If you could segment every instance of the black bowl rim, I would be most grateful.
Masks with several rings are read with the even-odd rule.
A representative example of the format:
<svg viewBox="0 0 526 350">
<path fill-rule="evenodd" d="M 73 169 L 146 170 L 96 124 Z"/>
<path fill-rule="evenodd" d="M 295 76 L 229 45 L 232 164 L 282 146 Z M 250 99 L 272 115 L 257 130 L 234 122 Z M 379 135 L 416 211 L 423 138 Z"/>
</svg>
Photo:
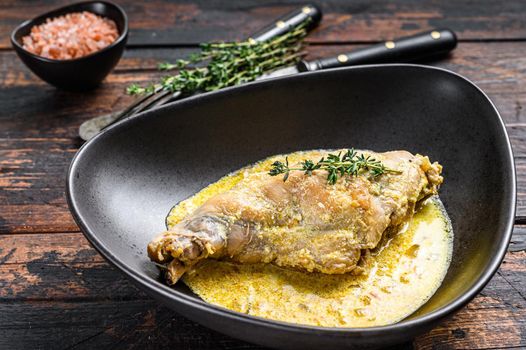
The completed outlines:
<svg viewBox="0 0 526 350">
<path fill-rule="evenodd" d="M 111 263 L 123 272 L 146 292 L 154 292 L 161 296 L 164 301 L 169 299 L 204 312 L 212 313 L 241 322 L 248 322 L 255 326 L 259 326 L 300 333 L 308 333 L 313 332 L 318 335 L 343 337 L 352 336 L 361 338 L 386 333 L 402 332 L 418 326 L 430 328 L 433 324 L 453 314 L 473 299 L 485 286 L 497 271 L 504 258 L 511 239 L 516 209 L 516 172 L 513 154 L 508 134 L 501 116 L 494 104 L 489 98 L 478 86 L 462 75 L 443 68 L 414 64 L 373 64 L 324 70 L 304 73 L 286 77 L 279 77 L 258 81 L 192 96 L 180 101 L 176 101 L 151 111 L 147 111 L 121 121 L 105 129 L 82 146 L 73 158 L 68 171 L 66 189 L 67 202 L 75 220 L 90 243 Z M 456 77 L 475 88 L 492 107 L 498 122 L 500 129 L 504 136 L 507 150 L 507 159 L 510 165 L 510 195 L 508 201 L 509 209 L 503 236 L 499 248 L 494 257 L 475 283 L 469 290 L 440 308 L 426 315 L 410 320 L 403 320 L 390 325 L 361 328 L 325 327 L 297 324 L 274 320 L 243 314 L 190 297 L 158 282 L 153 284 L 151 278 L 145 277 L 119 261 L 107 247 L 99 240 L 97 236 L 86 224 L 77 206 L 74 187 L 76 168 L 83 154 L 102 137 L 106 137 L 123 125 L 130 124 L 147 117 L 158 109 L 172 108 L 171 106 L 183 106 L 198 103 L 200 99 L 218 95 L 228 95 L 258 85 L 270 84 L 283 79 L 297 79 L 305 74 L 314 75 L 337 71 L 372 69 L 383 68 L 387 67 L 396 68 L 409 68 L 425 70 L 432 70 Z"/>
<path fill-rule="evenodd" d="M 23 53 L 41 61 L 54 64 L 80 62 L 78 61 L 86 60 L 97 55 L 110 50 L 117 46 L 127 38 L 129 30 L 128 25 L 128 19 L 127 15 L 121 6 L 109 1 L 91 0 L 87 1 L 79 2 L 54 9 L 43 14 L 23 22 L 16 27 L 12 32 L 10 38 L 12 45 L 17 49 L 23 52 Z M 102 49 L 81 57 L 73 59 L 62 60 L 43 57 L 33 53 L 27 50 L 16 40 L 15 36 L 20 30 L 28 25 L 34 26 L 36 22 L 50 18 L 56 17 L 58 13 L 67 10 L 72 9 L 78 6 L 87 5 L 93 3 L 101 3 L 107 6 L 114 7 L 119 12 L 123 19 L 124 24 L 123 29 L 118 38 L 112 43 Z M 74 11 L 66 11 L 67 14 Z"/>
</svg>

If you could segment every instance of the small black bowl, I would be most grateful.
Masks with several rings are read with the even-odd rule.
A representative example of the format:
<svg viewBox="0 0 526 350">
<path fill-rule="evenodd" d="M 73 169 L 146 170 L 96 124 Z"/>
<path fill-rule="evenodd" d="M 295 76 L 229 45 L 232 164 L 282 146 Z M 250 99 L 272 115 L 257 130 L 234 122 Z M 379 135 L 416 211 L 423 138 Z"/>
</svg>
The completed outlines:
<svg viewBox="0 0 526 350">
<path fill-rule="evenodd" d="M 21 60 L 38 76 L 45 81 L 59 88 L 67 90 L 86 90 L 94 88 L 104 79 L 120 60 L 127 40 L 128 32 L 128 19 L 122 8 L 115 4 L 105 1 L 87 1 L 66 6 L 44 14 L 31 20 L 25 21 L 14 30 L 11 35 L 11 43 Z M 114 20 L 120 35 L 112 44 L 96 52 L 80 58 L 68 60 L 59 60 L 42 57 L 25 50 L 22 44 L 22 38 L 30 33 L 32 27 L 43 23 L 49 18 L 53 18 L 70 13 L 86 11 Z"/>
</svg>

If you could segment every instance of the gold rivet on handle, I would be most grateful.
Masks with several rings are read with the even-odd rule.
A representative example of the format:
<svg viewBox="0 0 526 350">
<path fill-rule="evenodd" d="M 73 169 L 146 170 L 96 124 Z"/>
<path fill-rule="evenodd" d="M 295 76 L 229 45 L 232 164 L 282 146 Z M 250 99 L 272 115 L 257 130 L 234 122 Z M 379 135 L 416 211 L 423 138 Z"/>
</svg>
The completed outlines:
<svg viewBox="0 0 526 350">
<path fill-rule="evenodd" d="M 277 27 L 280 28 L 284 28 L 286 26 L 285 22 L 281 21 L 278 21 L 276 24 Z"/>
<path fill-rule="evenodd" d="M 391 49 L 395 48 L 396 45 L 395 44 L 393 41 L 387 41 L 386 43 L 385 41 L 385 46 L 386 48 Z"/>
<path fill-rule="evenodd" d="M 309 7 L 307 6 L 302 8 L 302 12 L 305 14 L 308 14 L 312 12 L 312 9 Z"/>
<path fill-rule="evenodd" d="M 348 56 L 344 54 L 341 54 L 337 56 L 337 60 L 341 63 L 344 63 L 348 61 Z"/>
<path fill-rule="evenodd" d="M 252 45 L 253 45 L 257 43 L 255 39 L 252 38 L 248 38 L 248 43 Z"/>
<path fill-rule="evenodd" d="M 436 31 L 432 31 L 431 33 L 431 37 L 434 39 L 439 39 L 441 36 L 440 32 Z"/>
</svg>

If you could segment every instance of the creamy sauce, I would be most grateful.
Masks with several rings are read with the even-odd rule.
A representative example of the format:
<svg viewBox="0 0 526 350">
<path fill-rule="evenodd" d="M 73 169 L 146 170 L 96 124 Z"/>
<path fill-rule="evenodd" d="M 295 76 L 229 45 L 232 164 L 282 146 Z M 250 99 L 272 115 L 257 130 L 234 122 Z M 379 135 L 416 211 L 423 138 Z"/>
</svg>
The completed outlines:
<svg viewBox="0 0 526 350">
<path fill-rule="evenodd" d="M 367 256 L 357 274 L 335 275 L 301 272 L 283 269 L 272 265 L 240 265 L 213 260 L 205 260 L 184 276 L 183 281 L 198 295 L 207 302 L 250 315 L 294 323 L 331 327 L 364 327 L 391 324 L 399 321 L 414 312 L 429 299 L 440 285 L 447 271 L 451 258 L 453 235 L 449 219 L 438 197 L 432 197 L 424 203 L 404 230 L 393 237 L 386 237 L 378 248 Z M 267 170 L 276 157 L 263 161 L 227 176 L 174 207 L 167 218 L 168 229 L 213 196 L 230 189 L 248 173 Z M 308 152 L 288 154 L 290 163 L 309 157 Z"/>
</svg>

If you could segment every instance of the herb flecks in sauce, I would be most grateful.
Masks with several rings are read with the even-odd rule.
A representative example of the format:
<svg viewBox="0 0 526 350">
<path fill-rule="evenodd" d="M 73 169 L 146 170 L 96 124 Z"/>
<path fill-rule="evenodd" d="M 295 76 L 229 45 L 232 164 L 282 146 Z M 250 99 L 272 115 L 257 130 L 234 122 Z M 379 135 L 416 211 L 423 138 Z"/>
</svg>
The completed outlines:
<svg viewBox="0 0 526 350">
<path fill-rule="evenodd" d="M 362 267 L 362 274 L 331 275 L 298 272 L 284 269 L 271 265 L 239 265 L 213 260 L 205 261 L 183 277 L 183 281 L 197 294 L 206 301 L 235 311 L 287 322 L 331 327 L 363 327 L 390 324 L 403 319 L 424 304 L 440 285 L 449 265 L 452 245 L 452 233 L 448 219 L 438 198 L 434 197 L 426 201 L 402 234 L 387 237 L 380 247 L 372 251 Z M 268 171 L 269 166 L 279 158 L 273 157 L 227 176 L 174 207 L 167 219 L 167 225 L 171 227 L 213 195 L 228 190 L 249 173 Z M 304 159 L 317 157 L 318 151 L 288 154 L 289 163 L 298 163 Z"/>
</svg>

